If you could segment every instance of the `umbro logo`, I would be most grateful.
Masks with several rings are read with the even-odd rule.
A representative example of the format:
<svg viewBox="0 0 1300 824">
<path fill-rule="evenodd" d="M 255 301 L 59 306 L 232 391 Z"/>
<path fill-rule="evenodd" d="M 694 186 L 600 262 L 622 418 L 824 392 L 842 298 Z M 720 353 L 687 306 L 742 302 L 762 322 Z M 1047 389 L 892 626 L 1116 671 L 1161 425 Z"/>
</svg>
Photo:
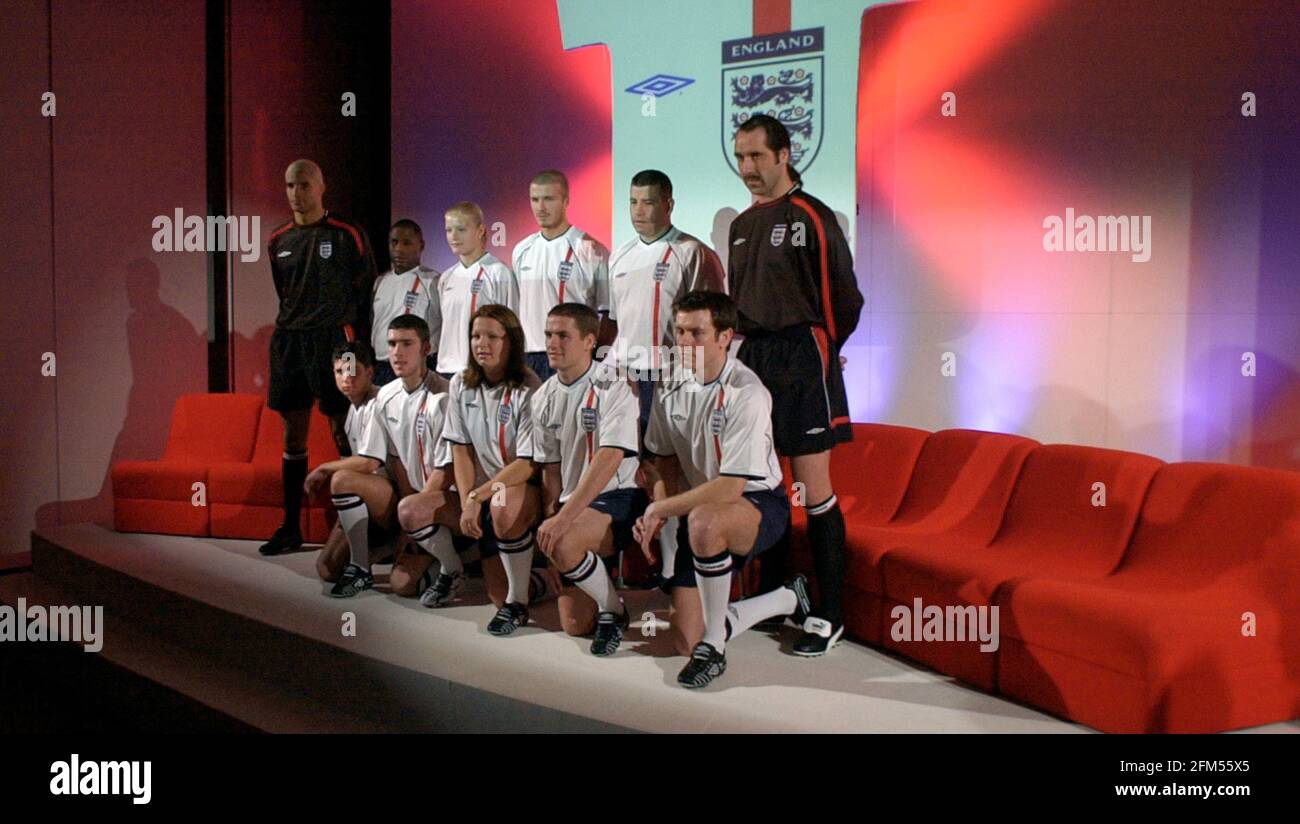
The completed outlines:
<svg viewBox="0 0 1300 824">
<path fill-rule="evenodd" d="M 820 434 L 824 432 L 826 428 L 820 427 L 817 427 L 807 430 L 805 434 L 812 435 Z"/>
<path fill-rule="evenodd" d="M 528 265 L 525 265 L 520 267 L 519 271 L 526 271 L 532 268 L 532 267 Z"/>
<path fill-rule="evenodd" d="M 559 423 L 546 424 L 546 428 L 553 430 L 557 430 L 561 428 L 561 424 Z"/>
<path fill-rule="evenodd" d="M 619 273 L 615 275 L 615 279 L 624 277 L 627 273 L 626 271 Z"/>
<path fill-rule="evenodd" d="M 670 417 L 675 421 L 684 421 L 687 419 L 685 414 L 674 414 Z"/>
<path fill-rule="evenodd" d="M 747 239 L 742 237 L 737 239 L 733 241 L 733 245 L 740 245 L 746 242 Z"/>
<path fill-rule="evenodd" d="M 385 415 L 386 419 L 391 423 L 397 424 L 399 421 L 397 418 L 390 416 Z"/>
<path fill-rule="evenodd" d="M 292 251 L 289 250 L 285 250 L 280 252 L 276 257 L 281 258 L 287 257 L 292 255 Z"/>
</svg>

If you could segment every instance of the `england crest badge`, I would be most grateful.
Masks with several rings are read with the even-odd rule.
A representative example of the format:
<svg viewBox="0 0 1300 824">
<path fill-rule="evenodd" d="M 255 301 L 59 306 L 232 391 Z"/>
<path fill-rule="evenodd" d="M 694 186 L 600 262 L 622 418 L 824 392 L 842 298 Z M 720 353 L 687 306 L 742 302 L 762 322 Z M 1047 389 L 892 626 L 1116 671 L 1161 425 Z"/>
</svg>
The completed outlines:
<svg viewBox="0 0 1300 824">
<path fill-rule="evenodd" d="M 712 411 L 709 421 L 709 429 L 711 434 L 715 436 L 721 436 L 725 422 L 725 410 L 718 408 Z"/>
<path fill-rule="evenodd" d="M 665 279 L 669 270 L 669 264 L 666 262 L 658 262 L 655 266 L 653 274 L 653 280 L 657 283 L 662 283 Z"/>
<path fill-rule="evenodd" d="M 771 232 L 770 239 L 771 246 L 778 247 L 782 244 L 786 234 L 787 225 L 783 223 L 774 226 Z"/>
<path fill-rule="evenodd" d="M 573 270 L 573 262 L 567 260 L 560 263 L 558 273 L 558 279 L 561 283 L 566 282 L 571 278 Z"/>
<path fill-rule="evenodd" d="M 739 174 L 733 152 L 735 135 L 739 126 L 752 116 L 763 113 L 774 117 L 785 125 L 791 136 L 790 165 L 801 173 L 805 172 L 816 157 L 822 138 L 822 116 L 824 29 L 820 27 L 725 41 L 722 45 L 722 105 L 721 142 L 724 155 L 734 172 Z"/>
<path fill-rule="evenodd" d="M 596 430 L 598 422 L 598 414 L 596 409 L 592 407 L 583 407 L 581 411 L 580 425 L 584 431 L 590 433 Z"/>
<path fill-rule="evenodd" d="M 319 244 L 319 256 L 323 259 L 329 259 L 332 255 L 332 242 L 326 241 Z"/>
</svg>

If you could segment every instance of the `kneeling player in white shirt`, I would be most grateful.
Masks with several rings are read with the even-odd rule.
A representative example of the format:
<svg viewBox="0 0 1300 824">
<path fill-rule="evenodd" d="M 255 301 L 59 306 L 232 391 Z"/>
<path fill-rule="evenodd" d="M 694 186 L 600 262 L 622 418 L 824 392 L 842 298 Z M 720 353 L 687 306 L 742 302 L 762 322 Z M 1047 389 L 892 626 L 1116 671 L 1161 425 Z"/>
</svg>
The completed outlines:
<svg viewBox="0 0 1300 824">
<path fill-rule="evenodd" d="M 793 615 L 798 623 L 812 607 L 803 576 L 769 593 L 729 604 L 732 572 L 777 542 L 788 528 L 790 510 L 773 444 L 770 395 L 756 374 L 727 354 L 736 323 L 735 305 L 727 295 L 711 292 L 691 292 L 674 303 L 676 340 L 689 375 L 680 381 L 658 387 L 645 440 L 646 451 L 655 456 L 643 466 L 642 478 L 651 486 L 653 500 L 636 525 L 635 534 L 648 558 L 650 541 L 670 517 L 686 517 L 689 552 L 679 551 L 673 580 L 673 624 L 679 647 L 691 646 L 690 659 L 679 675 L 678 683 L 688 688 L 702 688 L 726 671 L 725 642 L 755 624 L 776 616 Z M 691 586 L 698 588 L 698 600 L 691 599 Z"/>
<path fill-rule="evenodd" d="M 580 591 L 567 589 L 560 595 L 559 610 L 565 631 L 581 637 L 595 631 L 590 650 L 594 656 L 614 655 L 629 624 L 628 614 L 602 559 L 614 555 L 617 541 L 630 542 L 632 525 L 645 509 L 646 495 L 635 483 L 638 449 L 636 400 L 627 381 L 612 369 L 593 362 L 599 326 L 598 314 L 588 306 L 567 302 L 551 309 L 545 324 L 547 355 L 556 374 L 547 380 L 532 399 L 535 462 L 542 464 L 546 511 L 554 513 L 537 529 L 538 544 L 566 579 Z"/>
<path fill-rule="evenodd" d="M 351 456 L 322 464 L 309 473 L 304 482 L 304 490 L 310 498 L 323 486 L 328 483 L 334 504 L 340 513 L 360 506 L 369 516 L 367 543 L 370 551 L 375 551 L 392 542 L 396 534 L 397 486 L 375 461 L 359 454 L 367 428 L 373 424 L 373 416 L 379 388 L 373 382 L 375 363 L 373 351 L 365 341 L 356 340 L 337 346 L 333 352 L 333 363 L 336 386 L 351 402 L 345 421 L 345 432 L 352 450 Z M 342 517 L 332 530 L 317 559 L 316 566 L 318 574 L 325 582 L 338 581 L 351 555 L 349 541 Z M 361 564 L 370 563 L 367 556 Z"/>
<path fill-rule="evenodd" d="M 427 321 L 414 314 L 397 316 L 390 322 L 387 343 L 389 362 L 398 378 L 381 388 L 376 398 L 372 424 L 365 432 L 358 454 L 379 464 L 385 463 L 398 484 L 398 522 L 402 523 L 403 504 L 428 490 L 450 486 L 450 474 L 438 468 L 450 464 L 450 451 L 441 437 L 447 402 L 447 382 L 426 367 L 430 347 Z M 340 518 L 353 549 L 352 562 L 348 564 L 331 594 L 346 598 L 374 585 L 365 550 L 367 507 L 340 509 Z M 396 594 L 410 597 L 429 584 L 427 573 L 433 559 L 419 551 L 399 555 L 389 576 L 390 589 Z M 430 552 L 452 542 L 447 529 L 435 528 L 411 536 L 420 549 Z"/>
<path fill-rule="evenodd" d="M 470 322 L 471 365 L 451 379 L 448 412 L 443 434 L 451 448 L 460 503 L 459 532 L 478 541 L 488 595 L 499 610 L 486 627 L 491 635 L 509 635 L 529 621 L 528 605 L 557 590 L 552 574 L 532 568 L 535 544 L 533 530 L 541 518 L 541 494 L 534 478 L 531 400 L 542 381 L 524 365 L 524 336 L 518 317 L 506 306 L 494 304 L 477 308 Z"/>
<path fill-rule="evenodd" d="M 442 315 L 442 331 L 438 345 L 437 371 L 448 379 L 468 366 L 469 319 L 481 305 L 502 304 L 519 313 L 519 290 L 515 276 L 508 266 L 486 251 L 486 231 L 482 209 L 476 204 L 466 201 L 455 204 L 445 212 L 445 228 L 448 247 L 458 256 L 458 262 L 443 273 L 439 283 L 439 302 Z"/>
</svg>

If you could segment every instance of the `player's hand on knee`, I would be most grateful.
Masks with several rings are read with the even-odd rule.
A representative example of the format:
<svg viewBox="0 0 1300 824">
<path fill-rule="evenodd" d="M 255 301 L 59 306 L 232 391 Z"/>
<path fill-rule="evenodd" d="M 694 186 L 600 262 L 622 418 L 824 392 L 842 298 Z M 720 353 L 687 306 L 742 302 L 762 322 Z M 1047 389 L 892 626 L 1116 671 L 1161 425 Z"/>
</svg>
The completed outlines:
<svg viewBox="0 0 1300 824">
<path fill-rule="evenodd" d="M 308 497 L 314 497 L 329 477 L 328 473 L 323 472 L 319 467 L 307 475 L 303 488 Z"/>
<path fill-rule="evenodd" d="M 646 514 L 638 518 L 633 527 L 633 536 L 639 545 L 644 556 L 649 564 L 653 565 L 657 560 L 651 548 L 651 543 L 661 530 L 665 519 Z"/>
<path fill-rule="evenodd" d="M 557 514 L 542 523 L 537 532 L 537 540 L 539 545 L 548 556 L 552 557 L 557 550 L 564 534 L 571 525 L 561 515 Z"/>
<path fill-rule="evenodd" d="M 480 540 L 483 535 L 479 520 L 482 503 L 474 500 L 462 510 L 459 521 L 459 529 L 462 535 Z"/>
</svg>

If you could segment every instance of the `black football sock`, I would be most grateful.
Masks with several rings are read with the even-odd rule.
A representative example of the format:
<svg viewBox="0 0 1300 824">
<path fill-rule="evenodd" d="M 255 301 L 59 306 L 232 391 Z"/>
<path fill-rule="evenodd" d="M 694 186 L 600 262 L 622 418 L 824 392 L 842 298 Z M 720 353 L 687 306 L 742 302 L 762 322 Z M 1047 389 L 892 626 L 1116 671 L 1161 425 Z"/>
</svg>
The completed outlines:
<svg viewBox="0 0 1300 824">
<path fill-rule="evenodd" d="M 845 523 L 836 498 L 833 494 L 827 501 L 808 507 L 808 532 L 819 595 L 819 602 L 814 614 L 829 621 L 837 628 L 843 625 L 843 585 L 845 574 Z"/>
<path fill-rule="evenodd" d="M 307 452 L 295 453 L 284 452 L 282 459 L 282 474 L 284 509 L 284 517 L 283 528 L 296 534 L 300 532 L 300 516 L 303 493 L 303 487 L 307 474 Z"/>
</svg>

